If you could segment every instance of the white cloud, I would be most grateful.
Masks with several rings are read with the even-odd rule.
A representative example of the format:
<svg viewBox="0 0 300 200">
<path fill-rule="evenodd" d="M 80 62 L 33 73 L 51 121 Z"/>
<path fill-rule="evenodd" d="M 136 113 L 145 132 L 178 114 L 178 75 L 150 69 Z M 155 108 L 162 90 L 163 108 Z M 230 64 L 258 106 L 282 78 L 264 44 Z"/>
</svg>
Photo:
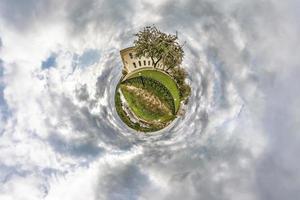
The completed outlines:
<svg viewBox="0 0 300 200">
<path fill-rule="evenodd" d="M 299 120 L 299 96 L 297 92 L 299 72 L 299 38 L 300 28 L 297 22 L 299 3 L 295 1 L 245 1 L 235 0 L 223 2 L 217 1 L 126 1 L 82 0 L 70 1 L 11 1 L 5 0 L 0 2 L 1 56 L 4 71 L 0 78 L 0 91 L 3 85 L 3 103 L 0 97 L 0 186 L 0 199 L 184 199 L 299 199 L 299 163 L 297 157 L 299 139 L 297 135 Z M 124 126 L 116 115 L 113 103 L 114 88 L 121 74 L 120 49 L 131 45 L 134 33 L 142 27 L 154 23 L 163 30 L 172 33 L 178 30 L 180 41 L 186 41 L 184 65 L 189 73 L 189 81 L 192 85 L 193 93 L 185 116 L 174 123 L 174 128 L 161 135 L 146 136 L 133 134 Z M 42 69 L 41 64 L 52 54 L 56 54 L 54 67 Z M 91 50 L 98 53 L 83 64 L 77 60 Z"/>
</svg>

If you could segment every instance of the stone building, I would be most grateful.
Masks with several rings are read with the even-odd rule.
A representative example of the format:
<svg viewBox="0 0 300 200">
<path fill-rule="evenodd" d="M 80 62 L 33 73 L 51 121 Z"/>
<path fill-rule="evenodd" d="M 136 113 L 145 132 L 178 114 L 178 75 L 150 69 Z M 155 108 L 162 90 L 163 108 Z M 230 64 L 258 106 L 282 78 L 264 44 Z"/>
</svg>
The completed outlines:
<svg viewBox="0 0 300 200">
<path fill-rule="evenodd" d="M 135 70 L 146 67 L 153 67 L 153 65 L 152 61 L 150 57 L 143 57 L 139 58 L 135 56 L 135 54 L 134 47 L 127 47 L 129 48 L 122 49 L 120 52 L 124 68 L 124 70 L 128 73 L 129 73 Z M 163 69 L 163 66 L 161 62 L 159 62 L 156 68 L 161 69 Z"/>
</svg>

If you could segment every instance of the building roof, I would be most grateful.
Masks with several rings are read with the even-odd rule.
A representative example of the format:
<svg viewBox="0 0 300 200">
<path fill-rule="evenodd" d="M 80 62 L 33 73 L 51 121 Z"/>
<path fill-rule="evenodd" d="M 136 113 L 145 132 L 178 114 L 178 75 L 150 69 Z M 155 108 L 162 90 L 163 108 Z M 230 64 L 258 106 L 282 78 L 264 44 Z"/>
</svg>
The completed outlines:
<svg viewBox="0 0 300 200">
<path fill-rule="evenodd" d="M 129 51 L 134 51 L 134 47 L 132 46 L 133 47 L 128 47 L 121 50 L 120 51 L 121 57 L 122 55 L 123 54 Z"/>
</svg>

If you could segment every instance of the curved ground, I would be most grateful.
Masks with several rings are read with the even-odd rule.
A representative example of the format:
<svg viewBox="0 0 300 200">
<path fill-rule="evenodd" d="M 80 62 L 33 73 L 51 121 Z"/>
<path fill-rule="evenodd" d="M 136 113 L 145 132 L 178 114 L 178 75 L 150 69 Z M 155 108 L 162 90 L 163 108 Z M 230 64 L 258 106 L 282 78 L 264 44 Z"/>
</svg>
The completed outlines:
<svg viewBox="0 0 300 200">
<path fill-rule="evenodd" d="M 142 76 L 151 78 L 163 84 L 170 92 L 171 93 L 174 100 L 175 108 L 175 112 L 177 112 L 179 108 L 180 104 L 180 95 L 178 87 L 176 83 L 171 76 L 170 76 L 164 72 L 158 69 L 150 68 L 144 68 L 140 69 L 139 69 L 127 75 L 124 79 L 125 80 L 127 80 L 136 77 Z"/>
<path fill-rule="evenodd" d="M 173 113 L 174 108 L 169 105 L 165 98 L 164 98 L 155 91 L 152 91 L 156 88 L 143 87 L 142 84 L 133 84 L 128 82 L 124 84 L 121 84 L 120 88 L 126 100 L 128 105 L 137 117 L 142 120 L 146 121 L 149 123 L 160 122 L 164 122 L 168 121 L 174 117 Z M 146 85 L 150 82 L 148 79 L 144 84 Z M 170 93 L 167 98 L 172 98 Z M 159 86 L 163 88 L 163 85 Z"/>
<path fill-rule="evenodd" d="M 179 108 L 180 103 L 179 90 L 174 80 L 170 76 L 165 73 L 155 69 L 143 69 L 129 74 L 119 83 L 116 92 L 116 108 L 119 115 L 123 122 L 127 124 L 130 127 L 136 130 L 146 132 L 157 131 L 167 126 L 172 120 L 176 118 L 176 114 Z M 124 96 L 122 104 L 120 96 Z M 133 115 L 135 119 L 131 119 Z M 130 109 L 123 109 L 128 108 Z"/>
</svg>

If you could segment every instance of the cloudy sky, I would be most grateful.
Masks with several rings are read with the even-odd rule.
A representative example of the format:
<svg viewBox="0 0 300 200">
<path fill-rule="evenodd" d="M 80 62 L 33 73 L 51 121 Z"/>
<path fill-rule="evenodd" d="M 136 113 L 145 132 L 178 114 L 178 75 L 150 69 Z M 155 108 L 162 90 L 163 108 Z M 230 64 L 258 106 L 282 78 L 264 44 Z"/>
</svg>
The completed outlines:
<svg viewBox="0 0 300 200">
<path fill-rule="evenodd" d="M 296 0 L 180 0 L 40 0 L 0 0 L 0 200 L 149 200 L 187 199 L 224 200 L 300 200 L 300 89 L 300 37 L 300 2 Z M 185 114 L 166 130 L 150 136 L 135 133 L 127 128 L 116 115 L 113 102 L 115 86 L 120 78 L 122 65 L 118 51 L 131 45 L 134 39 L 133 35 L 143 27 L 152 23 L 168 34 L 177 32 L 181 43 L 186 42 L 183 66 L 189 73 L 188 81 L 192 87 L 192 94 Z"/>
</svg>

